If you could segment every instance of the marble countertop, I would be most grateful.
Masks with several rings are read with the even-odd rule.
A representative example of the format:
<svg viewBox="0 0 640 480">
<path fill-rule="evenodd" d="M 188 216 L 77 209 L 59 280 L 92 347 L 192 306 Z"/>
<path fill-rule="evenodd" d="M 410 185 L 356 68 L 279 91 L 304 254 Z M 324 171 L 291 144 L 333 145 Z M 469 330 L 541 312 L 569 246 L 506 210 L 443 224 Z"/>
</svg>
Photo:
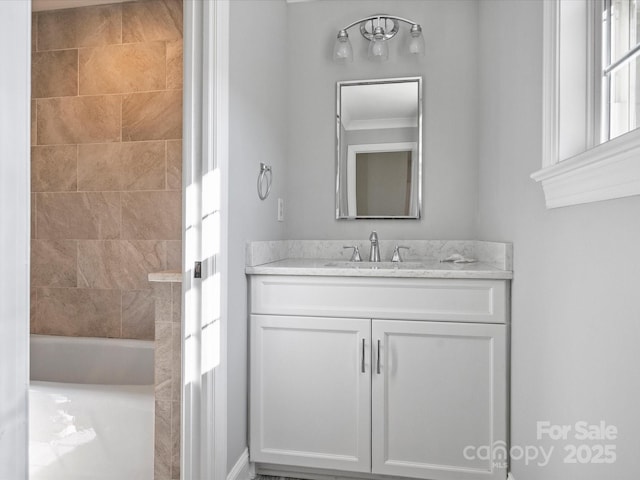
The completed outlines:
<svg viewBox="0 0 640 480">
<path fill-rule="evenodd" d="M 154 272 L 148 274 L 148 282 L 164 282 L 171 283 L 169 282 L 177 283 L 182 282 L 182 272 L 177 270 L 164 270 L 166 271 Z"/>
<path fill-rule="evenodd" d="M 284 275 L 327 276 L 380 277 L 425 278 L 489 279 L 513 279 L 513 272 L 495 264 L 485 262 L 465 263 L 454 263 L 431 260 L 418 261 L 410 260 L 398 263 L 386 262 L 351 262 L 343 260 L 312 258 L 289 258 L 258 265 L 246 266 L 245 273 L 251 275 Z"/>
</svg>

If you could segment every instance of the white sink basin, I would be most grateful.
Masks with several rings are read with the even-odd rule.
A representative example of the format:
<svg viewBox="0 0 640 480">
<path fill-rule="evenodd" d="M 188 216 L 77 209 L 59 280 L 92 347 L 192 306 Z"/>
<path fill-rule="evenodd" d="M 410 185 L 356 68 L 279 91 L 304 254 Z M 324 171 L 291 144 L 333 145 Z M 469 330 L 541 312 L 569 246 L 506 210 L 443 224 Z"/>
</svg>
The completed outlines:
<svg viewBox="0 0 640 480">
<path fill-rule="evenodd" d="M 423 269 L 428 268 L 428 265 L 423 262 L 373 262 L 363 261 L 359 262 L 345 261 L 336 261 L 332 262 L 329 262 L 324 265 L 325 267 L 342 268 L 367 269 Z"/>
</svg>

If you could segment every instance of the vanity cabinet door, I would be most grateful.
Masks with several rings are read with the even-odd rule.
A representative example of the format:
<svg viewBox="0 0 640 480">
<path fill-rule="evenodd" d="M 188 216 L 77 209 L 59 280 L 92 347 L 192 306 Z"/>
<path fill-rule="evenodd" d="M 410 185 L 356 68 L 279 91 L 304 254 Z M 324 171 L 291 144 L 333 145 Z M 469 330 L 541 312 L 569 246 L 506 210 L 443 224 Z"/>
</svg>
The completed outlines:
<svg viewBox="0 0 640 480">
<path fill-rule="evenodd" d="M 251 354 L 250 365 L 250 461 L 294 466 L 315 467 L 364 472 L 370 472 L 371 379 L 370 374 L 370 320 L 260 315 L 252 315 L 250 321 Z"/>
<path fill-rule="evenodd" d="M 506 329 L 505 325 L 373 320 L 372 325 L 373 368 L 372 375 L 372 472 L 387 475 L 434 479 L 506 479 L 505 455 L 506 425 Z M 486 445 L 495 455 L 494 460 L 478 458 L 477 448 Z"/>
</svg>

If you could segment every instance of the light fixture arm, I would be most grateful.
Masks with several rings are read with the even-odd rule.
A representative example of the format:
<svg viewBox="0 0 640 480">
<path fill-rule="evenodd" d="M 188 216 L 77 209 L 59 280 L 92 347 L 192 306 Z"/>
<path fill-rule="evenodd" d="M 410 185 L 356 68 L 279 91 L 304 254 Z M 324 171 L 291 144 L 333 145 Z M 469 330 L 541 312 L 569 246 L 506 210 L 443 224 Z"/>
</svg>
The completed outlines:
<svg viewBox="0 0 640 480">
<path fill-rule="evenodd" d="M 340 30 L 345 32 L 356 25 L 372 20 L 388 19 L 393 20 L 401 21 L 408 24 L 413 25 L 418 25 L 417 22 L 401 17 L 385 14 L 377 14 L 360 19 L 352 23 Z"/>
</svg>

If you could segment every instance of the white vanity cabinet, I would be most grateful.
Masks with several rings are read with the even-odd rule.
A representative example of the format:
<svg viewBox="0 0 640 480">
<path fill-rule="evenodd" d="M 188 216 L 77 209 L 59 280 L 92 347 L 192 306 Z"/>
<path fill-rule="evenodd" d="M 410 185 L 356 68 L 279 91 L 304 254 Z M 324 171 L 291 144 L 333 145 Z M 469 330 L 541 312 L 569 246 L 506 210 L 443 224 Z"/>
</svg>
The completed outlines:
<svg viewBox="0 0 640 480">
<path fill-rule="evenodd" d="M 370 444 L 371 412 L 370 398 L 371 388 L 369 358 L 362 369 L 362 349 L 369 351 L 370 321 L 361 319 L 268 316 L 252 315 L 250 331 L 251 341 L 251 442 L 250 451 L 253 461 L 308 467 L 319 467 L 353 471 L 369 471 L 371 452 Z"/>
<path fill-rule="evenodd" d="M 356 476 L 373 478 L 375 474 L 431 479 L 506 479 L 505 456 L 507 433 L 507 338 L 508 280 L 251 275 L 250 286 L 250 460 L 277 472 L 278 467 L 313 473 L 359 472 Z"/>
</svg>

